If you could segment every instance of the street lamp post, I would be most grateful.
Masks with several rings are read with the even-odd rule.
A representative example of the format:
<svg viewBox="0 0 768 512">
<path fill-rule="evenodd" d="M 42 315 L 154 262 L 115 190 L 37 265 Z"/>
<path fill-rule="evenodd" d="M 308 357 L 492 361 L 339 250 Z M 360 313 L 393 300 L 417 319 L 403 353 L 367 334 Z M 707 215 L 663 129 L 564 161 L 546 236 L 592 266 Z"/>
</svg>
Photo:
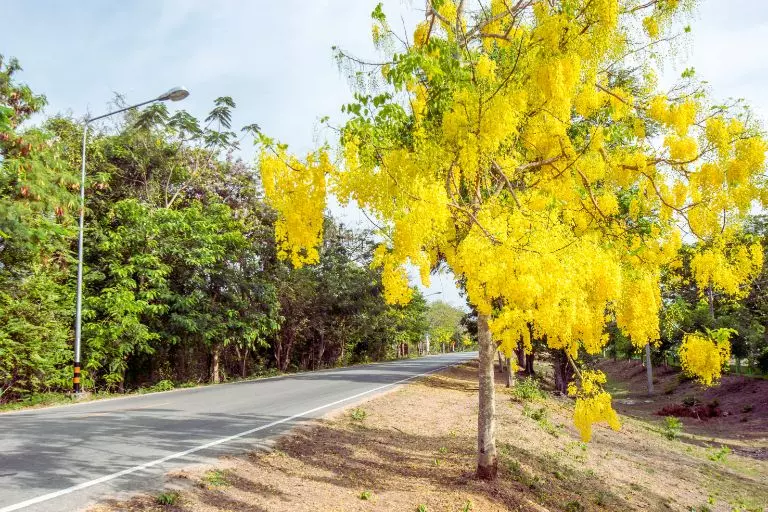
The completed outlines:
<svg viewBox="0 0 768 512">
<path fill-rule="evenodd" d="M 176 87 L 156 98 L 95 117 L 85 119 L 83 131 L 81 162 L 80 205 L 78 243 L 78 258 L 76 303 L 74 372 L 73 377 L 73 390 L 76 395 L 81 392 L 80 373 L 81 363 L 80 359 L 81 351 L 81 327 L 83 276 L 83 248 L 86 170 L 86 149 L 88 126 L 93 122 L 113 115 L 156 102 L 167 101 L 179 101 L 184 99 L 189 95 L 189 91 L 182 87 Z"/>
</svg>

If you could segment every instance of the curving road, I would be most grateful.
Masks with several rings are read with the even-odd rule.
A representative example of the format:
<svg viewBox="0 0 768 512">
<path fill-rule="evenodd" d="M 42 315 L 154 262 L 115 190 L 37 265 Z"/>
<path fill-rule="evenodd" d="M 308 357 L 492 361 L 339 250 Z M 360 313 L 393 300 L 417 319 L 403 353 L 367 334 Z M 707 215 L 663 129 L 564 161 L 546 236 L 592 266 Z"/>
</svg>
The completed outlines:
<svg viewBox="0 0 768 512">
<path fill-rule="evenodd" d="M 297 424 L 421 376 L 476 357 L 476 353 L 455 353 L 341 369 L 307 373 L 262 380 L 196 388 L 109 400 L 88 402 L 67 406 L 0 414 L 0 512 L 25 511 L 66 511 L 83 509 L 101 499 L 160 488 L 166 471 L 192 464 L 210 462 L 220 455 L 253 449 Z"/>
</svg>

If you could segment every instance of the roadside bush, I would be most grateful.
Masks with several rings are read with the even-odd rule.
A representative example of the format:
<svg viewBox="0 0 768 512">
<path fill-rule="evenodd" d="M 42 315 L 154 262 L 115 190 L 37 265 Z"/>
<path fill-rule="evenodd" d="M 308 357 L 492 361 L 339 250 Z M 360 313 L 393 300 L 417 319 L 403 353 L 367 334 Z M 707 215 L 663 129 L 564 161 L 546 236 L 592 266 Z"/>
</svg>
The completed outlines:
<svg viewBox="0 0 768 512">
<path fill-rule="evenodd" d="M 670 440 L 677 439 L 682 431 L 683 426 L 682 422 L 679 418 L 672 416 L 666 416 L 663 427 L 663 433 L 666 438 Z"/>
<path fill-rule="evenodd" d="M 356 408 L 351 411 L 350 417 L 351 415 L 352 420 L 356 421 L 361 422 L 366 418 L 367 414 L 365 410 L 361 408 Z"/>
<path fill-rule="evenodd" d="M 169 506 L 177 503 L 179 497 L 179 493 L 175 491 L 166 491 L 168 492 L 163 492 L 159 494 L 156 498 L 156 503 L 160 505 L 165 505 Z"/>
<path fill-rule="evenodd" d="M 728 446 L 723 445 L 718 449 L 711 449 L 708 454 L 708 459 L 715 462 L 724 462 L 729 454 L 731 453 L 731 449 Z"/>
<path fill-rule="evenodd" d="M 545 398 L 545 393 L 541 390 L 539 382 L 534 377 L 527 377 L 517 381 L 511 391 L 513 399 L 519 402 L 524 402 L 540 400 Z"/>
<path fill-rule="evenodd" d="M 156 392 L 173 390 L 175 387 L 174 383 L 170 380 L 164 379 L 151 386 L 145 389 L 148 392 Z"/>
</svg>

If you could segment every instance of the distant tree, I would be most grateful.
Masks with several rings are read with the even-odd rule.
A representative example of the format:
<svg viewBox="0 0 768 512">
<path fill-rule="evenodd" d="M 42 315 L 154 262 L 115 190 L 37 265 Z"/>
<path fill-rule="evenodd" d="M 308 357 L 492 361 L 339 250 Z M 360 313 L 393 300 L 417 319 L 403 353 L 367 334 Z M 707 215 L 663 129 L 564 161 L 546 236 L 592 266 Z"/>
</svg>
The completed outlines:
<svg viewBox="0 0 768 512">
<path fill-rule="evenodd" d="M 462 310 L 443 301 L 435 301 L 430 304 L 427 315 L 429 324 L 430 344 L 437 349 L 446 350 L 459 344 L 466 333 L 466 327 L 461 323 L 466 314 Z"/>
</svg>

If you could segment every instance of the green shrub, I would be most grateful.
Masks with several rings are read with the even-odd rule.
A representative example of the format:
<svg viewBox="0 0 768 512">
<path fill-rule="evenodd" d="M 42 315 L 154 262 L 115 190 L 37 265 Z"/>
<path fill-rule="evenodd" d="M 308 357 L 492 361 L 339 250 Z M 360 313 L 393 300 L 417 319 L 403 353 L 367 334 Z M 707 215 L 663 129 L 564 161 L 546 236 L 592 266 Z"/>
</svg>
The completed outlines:
<svg viewBox="0 0 768 512">
<path fill-rule="evenodd" d="M 151 386 L 145 389 L 149 392 L 156 392 L 173 390 L 175 387 L 174 383 L 170 380 L 164 379 Z"/>
<path fill-rule="evenodd" d="M 534 401 L 543 399 L 545 396 L 544 392 L 541 390 L 539 382 L 534 377 L 527 377 L 517 381 L 511 391 L 512 396 L 516 401 L 523 402 Z"/>
<path fill-rule="evenodd" d="M 724 462 L 729 454 L 731 453 L 731 449 L 728 446 L 723 445 L 718 449 L 712 449 L 708 455 L 709 460 L 716 462 Z"/>
<path fill-rule="evenodd" d="M 365 410 L 361 408 L 356 408 L 351 411 L 350 415 L 352 419 L 352 420 L 356 421 L 361 422 L 366 418 L 367 414 Z"/>
<path fill-rule="evenodd" d="M 167 491 L 159 494 L 156 498 L 156 503 L 160 505 L 168 506 L 176 504 L 180 495 L 175 491 Z"/>
<path fill-rule="evenodd" d="M 682 421 L 678 418 L 673 416 L 666 416 L 664 422 L 663 429 L 663 433 L 666 438 L 670 440 L 674 440 L 677 439 L 682 431 L 683 427 Z"/>
<path fill-rule="evenodd" d="M 363 490 L 359 496 L 359 499 L 366 501 L 370 500 L 372 497 L 372 492 L 367 490 Z"/>
</svg>

